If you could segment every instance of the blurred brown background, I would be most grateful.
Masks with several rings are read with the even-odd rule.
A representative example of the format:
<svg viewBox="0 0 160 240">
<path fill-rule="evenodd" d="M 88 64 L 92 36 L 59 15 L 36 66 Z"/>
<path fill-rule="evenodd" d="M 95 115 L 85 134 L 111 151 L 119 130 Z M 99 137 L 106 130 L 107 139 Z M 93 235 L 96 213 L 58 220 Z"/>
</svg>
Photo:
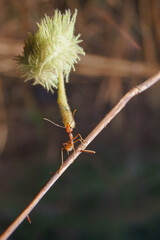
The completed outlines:
<svg viewBox="0 0 160 240">
<path fill-rule="evenodd" d="M 77 72 L 70 74 L 70 82 L 66 85 L 67 93 L 72 111 L 77 108 L 75 119 L 77 125 L 73 135 L 80 133 L 85 138 L 104 116 L 131 87 L 145 80 L 159 71 L 160 51 L 160 0 L 28 0 L 0 0 L 0 234 L 13 221 L 40 190 L 50 177 L 50 172 L 54 173 L 61 164 L 60 150 L 63 142 L 68 140 L 67 135 L 64 130 L 43 121 L 43 116 L 61 124 L 61 118 L 57 104 L 57 91 L 53 95 L 47 92 L 40 86 L 32 86 L 30 82 L 24 83 L 17 70 L 14 56 L 22 52 L 23 41 L 27 36 L 27 32 L 34 33 L 37 29 L 36 23 L 46 14 L 52 16 L 55 9 L 64 10 L 70 8 L 73 13 L 76 7 L 78 12 L 76 26 L 76 34 L 80 33 L 83 40 L 82 46 L 87 54 L 76 67 Z M 72 239 L 97 240 L 101 239 L 122 240 L 155 240 L 160 239 L 160 162 L 160 84 L 158 83 L 141 95 L 133 99 L 127 106 L 94 141 L 88 148 L 96 151 L 96 155 L 82 154 L 59 180 L 38 205 L 30 215 L 32 223 L 31 225 L 26 221 L 18 228 L 10 239 L 32 239 L 36 240 L 47 239 Z"/>
</svg>

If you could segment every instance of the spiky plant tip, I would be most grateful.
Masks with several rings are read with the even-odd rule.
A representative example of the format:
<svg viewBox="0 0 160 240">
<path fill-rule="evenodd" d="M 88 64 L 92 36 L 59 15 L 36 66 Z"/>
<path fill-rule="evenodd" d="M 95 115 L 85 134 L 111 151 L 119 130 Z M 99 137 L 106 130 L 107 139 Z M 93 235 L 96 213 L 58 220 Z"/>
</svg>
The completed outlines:
<svg viewBox="0 0 160 240">
<path fill-rule="evenodd" d="M 30 32 L 28 35 L 28 39 L 25 41 L 22 55 L 16 56 L 16 61 L 18 62 L 20 71 L 22 72 L 27 81 L 33 79 L 33 85 L 40 84 L 48 91 L 53 92 L 53 89 L 58 87 L 58 82 L 59 72 L 63 73 L 65 80 L 68 81 L 68 77 L 72 69 L 75 70 L 74 65 L 80 59 L 79 55 L 85 55 L 83 50 L 78 44 L 83 40 L 80 40 L 80 34 L 76 36 L 74 34 L 75 23 L 77 14 L 77 9 L 72 17 L 70 10 L 66 10 L 63 15 L 59 10 L 55 10 L 54 15 L 52 18 L 46 15 L 45 16 L 38 25 L 38 31 L 33 36 Z"/>
</svg>

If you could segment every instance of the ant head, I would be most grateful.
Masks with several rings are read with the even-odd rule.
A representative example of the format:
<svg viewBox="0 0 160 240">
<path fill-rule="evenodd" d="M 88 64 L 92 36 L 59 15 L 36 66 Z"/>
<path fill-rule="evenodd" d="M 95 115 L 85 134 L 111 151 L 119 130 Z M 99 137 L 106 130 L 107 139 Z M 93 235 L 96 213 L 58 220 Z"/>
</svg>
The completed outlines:
<svg viewBox="0 0 160 240">
<path fill-rule="evenodd" d="M 67 123 L 66 128 L 66 132 L 69 133 L 73 131 L 73 130 L 69 123 Z"/>
</svg>

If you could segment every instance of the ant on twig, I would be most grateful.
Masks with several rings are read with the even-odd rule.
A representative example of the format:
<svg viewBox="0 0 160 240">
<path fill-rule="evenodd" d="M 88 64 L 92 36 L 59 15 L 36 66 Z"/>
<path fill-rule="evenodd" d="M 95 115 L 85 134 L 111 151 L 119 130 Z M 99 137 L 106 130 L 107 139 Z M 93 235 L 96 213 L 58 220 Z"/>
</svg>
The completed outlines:
<svg viewBox="0 0 160 240">
<path fill-rule="evenodd" d="M 63 159 L 63 150 L 66 150 L 69 156 L 69 152 L 74 151 L 75 153 L 75 149 L 74 144 L 79 141 L 82 143 L 85 142 L 85 141 L 80 134 L 77 134 L 74 138 L 72 133 L 73 129 L 71 126 L 72 125 L 68 123 L 67 122 L 66 127 L 60 125 L 55 123 L 52 121 L 46 118 L 43 119 L 55 125 L 56 126 L 63 128 L 67 129 L 66 130 L 66 133 L 68 133 L 69 139 L 69 141 L 68 141 L 64 143 L 63 142 L 63 147 L 61 149 L 61 161 L 62 161 L 60 169 L 62 167 L 64 162 Z M 88 150 L 80 150 L 83 152 L 90 153 L 94 154 L 95 152 L 96 151 Z M 74 115 L 76 111 L 76 109 L 75 109 L 72 115 L 74 120 Z"/>
</svg>

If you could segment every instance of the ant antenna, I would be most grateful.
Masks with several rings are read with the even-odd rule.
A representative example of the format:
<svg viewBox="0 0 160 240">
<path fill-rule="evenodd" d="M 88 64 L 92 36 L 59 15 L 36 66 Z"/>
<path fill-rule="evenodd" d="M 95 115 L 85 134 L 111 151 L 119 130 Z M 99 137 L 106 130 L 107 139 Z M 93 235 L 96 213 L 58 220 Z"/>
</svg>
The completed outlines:
<svg viewBox="0 0 160 240">
<path fill-rule="evenodd" d="M 72 114 L 72 118 L 71 123 L 75 122 L 74 121 L 74 117 L 75 113 L 77 110 L 78 109 L 75 109 Z"/>
<path fill-rule="evenodd" d="M 72 117 L 74 118 L 75 113 L 77 110 L 76 108 L 73 112 Z"/>
<path fill-rule="evenodd" d="M 67 128 L 65 127 L 60 125 L 54 122 L 49 119 L 45 118 L 42 119 L 46 121 L 47 121 L 58 127 L 63 128 Z M 78 109 L 75 109 L 72 115 L 73 119 L 71 120 L 73 121 L 75 113 L 77 110 Z"/>
<path fill-rule="evenodd" d="M 65 127 L 55 123 L 55 122 L 52 121 L 46 118 L 42 118 L 45 120 L 51 123 L 56 126 L 61 128 L 65 128 Z"/>
</svg>

